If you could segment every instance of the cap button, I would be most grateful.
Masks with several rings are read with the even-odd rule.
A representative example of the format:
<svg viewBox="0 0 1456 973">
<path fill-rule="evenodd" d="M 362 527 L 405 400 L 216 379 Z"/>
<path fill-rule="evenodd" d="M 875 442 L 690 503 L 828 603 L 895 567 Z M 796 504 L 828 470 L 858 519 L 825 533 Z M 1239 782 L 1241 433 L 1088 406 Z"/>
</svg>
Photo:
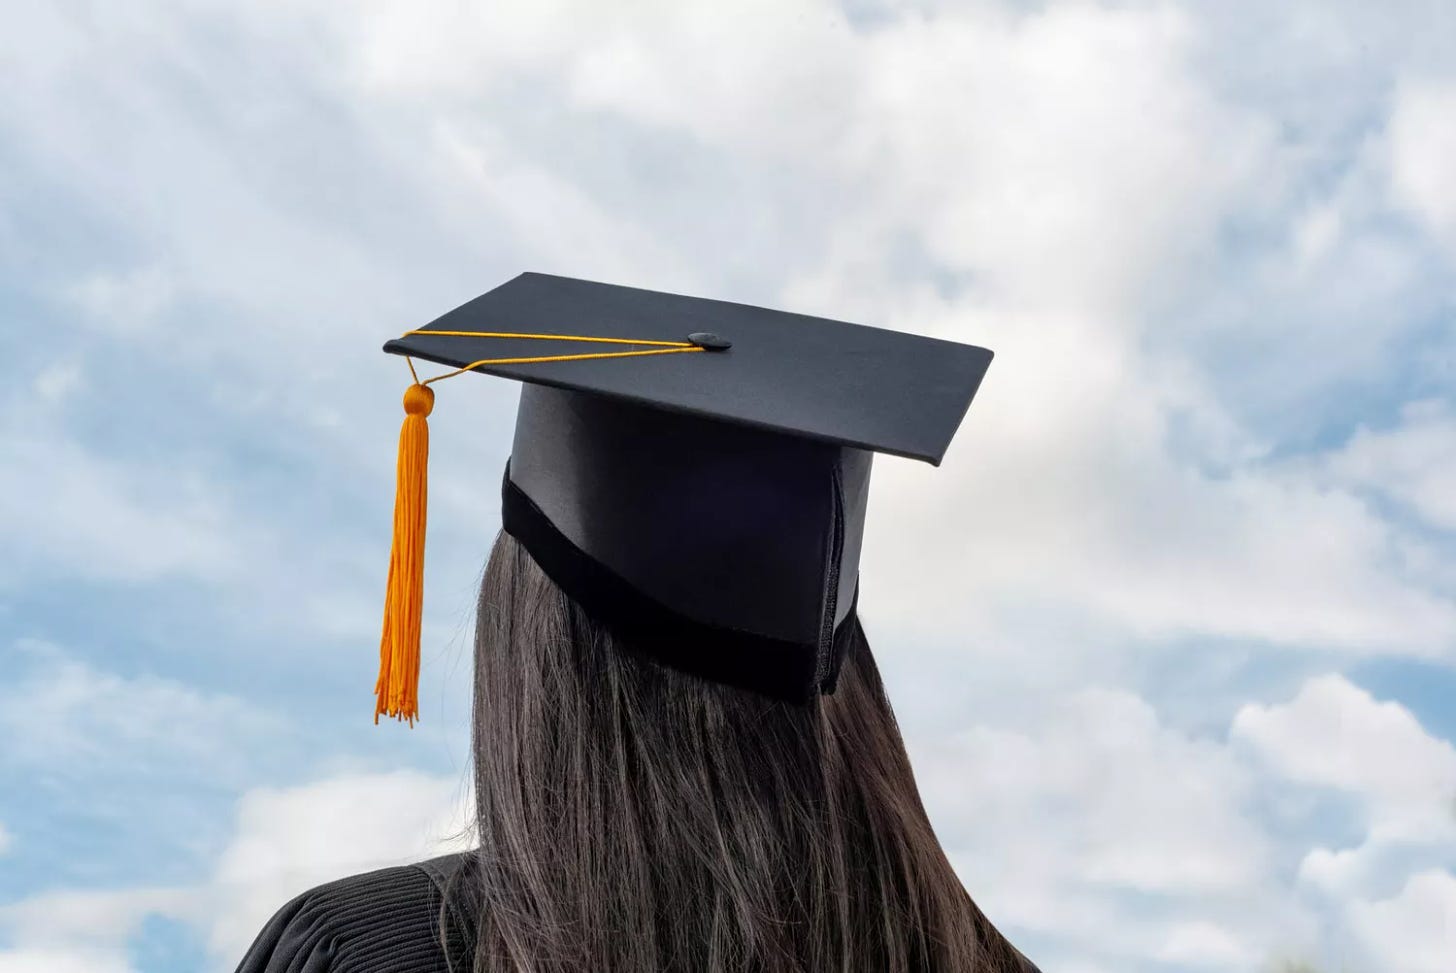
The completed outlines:
<svg viewBox="0 0 1456 973">
<path fill-rule="evenodd" d="M 693 344 L 706 350 L 715 351 L 725 350 L 731 348 L 732 342 L 712 332 L 695 332 L 687 335 L 687 340 Z"/>
</svg>

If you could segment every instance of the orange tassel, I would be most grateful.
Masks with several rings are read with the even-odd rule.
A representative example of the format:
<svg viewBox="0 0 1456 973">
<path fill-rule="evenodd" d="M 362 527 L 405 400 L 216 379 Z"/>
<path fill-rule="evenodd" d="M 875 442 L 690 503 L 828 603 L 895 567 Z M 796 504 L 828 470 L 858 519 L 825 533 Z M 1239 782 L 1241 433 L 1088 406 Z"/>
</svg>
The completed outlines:
<svg viewBox="0 0 1456 973">
<path fill-rule="evenodd" d="M 428 451 L 428 416 L 432 410 L 435 393 L 425 385 L 413 384 L 406 391 L 403 402 L 406 414 L 400 436 L 397 469 L 397 489 L 393 522 L 393 539 L 388 575 L 380 653 L 380 669 L 376 687 L 375 724 L 381 713 L 413 724 L 418 717 L 418 689 L 422 611 Z"/>
</svg>

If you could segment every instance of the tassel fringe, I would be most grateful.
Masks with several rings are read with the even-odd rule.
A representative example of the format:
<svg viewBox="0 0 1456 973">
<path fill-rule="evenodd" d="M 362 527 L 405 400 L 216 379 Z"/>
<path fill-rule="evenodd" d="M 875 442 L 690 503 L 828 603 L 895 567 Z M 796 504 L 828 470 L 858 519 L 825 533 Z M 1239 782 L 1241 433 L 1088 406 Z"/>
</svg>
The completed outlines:
<svg viewBox="0 0 1456 973">
<path fill-rule="evenodd" d="M 393 522 L 393 537 L 387 583 L 376 695 L 375 724 L 381 714 L 413 724 L 418 717 L 418 695 L 427 496 L 428 428 L 427 417 L 433 409 L 434 393 L 427 385 L 411 384 L 404 396 L 405 417 L 400 436 L 397 468 L 397 488 Z"/>
</svg>

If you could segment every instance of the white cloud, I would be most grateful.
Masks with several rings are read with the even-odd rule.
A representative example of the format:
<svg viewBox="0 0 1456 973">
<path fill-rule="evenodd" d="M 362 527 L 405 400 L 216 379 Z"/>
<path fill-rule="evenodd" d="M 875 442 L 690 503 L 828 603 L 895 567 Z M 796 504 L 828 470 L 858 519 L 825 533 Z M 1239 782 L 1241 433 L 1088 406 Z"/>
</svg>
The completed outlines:
<svg viewBox="0 0 1456 973">
<path fill-rule="evenodd" d="M 179 681 L 148 675 L 127 678 L 95 667 L 51 645 L 26 639 L 13 645 L 10 653 L 18 666 L 13 687 L 26 706 L 0 710 L 0 730 L 6 741 L 4 764 L 79 775 L 120 773 L 135 779 L 154 773 L 170 773 L 181 765 L 223 777 L 245 777 L 250 752 L 281 736 L 286 725 L 281 718 L 247 701 L 222 694 L 202 692 Z"/>
<path fill-rule="evenodd" d="M 199 477 L 103 458 L 61 435 L 30 435 L 15 429 L 4 429 L 0 441 L 0 533 L 11 556 L 0 570 L 0 584 L 14 584 L 46 574 L 75 578 L 126 581 L 150 580 L 166 576 L 217 577 L 235 564 L 238 553 L 231 524 L 211 485 Z"/>
<path fill-rule="evenodd" d="M 500 225 L 523 249 L 533 253 L 548 266 L 586 265 L 579 274 L 609 280 L 632 280 L 648 265 L 671 278 L 687 275 L 678 257 L 651 234 L 605 210 L 573 184 L 524 158 L 497 135 L 476 125 L 441 124 L 433 140 L 447 177 L 457 190 L 449 219 L 464 233 L 472 222 L 487 220 Z M 561 226 L 572 227 L 570 234 L 560 233 Z"/>
<path fill-rule="evenodd" d="M 1456 746 L 1428 734 L 1410 712 L 1398 703 L 1378 700 L 1340 675 L 1333 674 L 1309 680 L 1291 702 L 1269 706 L 1248 703 L 1234 718 L 1230 737 L 1249 747 L 1282 778 L 1312 786 L 1338 789 L 1356 796 L 1366 808 L 1370 823 L 1387 840 L 1423 841 L 1456 836 Z"/>
<path fill-rule="evenodd" d="M 177 295 L 177 286 L 168 269 L 156 265 L 119 272 L 97 272 L 90 274 L 71 288 L 69 296 L 90 319 L 101 326 L 126 332 L 149 328 L 170 307 Z"/>
<path fill-rule="evenodd" d="M 123 950 L 101 950 L 81 948 L 31 948 L 9 949 L 0 948 L 0 973 L 135 973 Z"/>
<path fill-rule="evenodd" d="M 1449 531 L 1456 531 L 1456 415 L 1449 404 L 1436 398 L 1407 403 L 1402 410 L 1399 424 L 1379 431 L 1362 425 L 1342 448 L 1326 457 L 1328 472 L 1335 480 L 1382 493 L 1405 506 L 1428 524 Z"/>
<path fill-rule="evenodd" d="M 133 969 L 128 957 L 128 942 L 147 915 L 178 915 L 186 910 L 189 899 L 186 890 L 159 888 L 126 888 L 113 890 L 70 890 L 40 894 L 13 904 L 0 906 L 0 930 L 11 942 L 0 949 L 0 973 L 132 973 Z"/>
<path fill-rule="evenodd" d="M 1390 899 L 1355 904 L 1350 911 L 1352 930 L 1381 970 L 1391 973 L 1448 973 L 1456 953 L 1456 876 L 1444 871 L 1428 871 L 1412 876 L 1398 895 Z"/>
<path fill-rule="evenodd" d="M 1219 741 L 1194 738 L 1162 724 L 1147 702 L 1120 690 L 1085 690 L 1048 700 L 1021 714 L 1022 729 L 979 728 L 939 737 L 911 738 L 917 775 L 936 828 L 976 900 L 1015 941 L 1019 930 L 1056 949 L 1042 964 L 1056 969 L 1059 956 L 1106 960 L 1111 967 L 1154 956 L 1177 962 L 1198 948 L 1207 966 L 1234 971 L 1284 936 L 1297 937 L 1306 918 L 1278 899 L 1271 872 L 1271 844 L 1249 808 L 1255 779 Z"/>
<path fill-rule="evenodd" d="M 480 97 L 511 72 L 527 68 L 547 69 L 558 66 L 567 53 L 614 19 L 611 10 L 555 0 L 496 8 L 434 4 L 394 4 L 387 1 L 367 3 L 357 16 L 340 18 L 328 3 L 316 3 L 310 11 L 334 42 L 334 64 L 341 80 L 374 96 L 422 96 L 437 102 Z M 258 8 L 266 22 L 278 19 L 278 10 Z M 288 12 L 300 11 L 302 4 L 287 3 Z"/>
<path fill-rule="evenodd" d="M 875 76 L 862 65 L 869 44 L 851 31 L 841 8 L 830 2 L 811 0 L 795 5 L 756 0 L 742 4 L 729 19 L 709 0 L 684 3 L 655 3 L 632 17 L 619 18 L 602 32 L 581 34 L 569 80 L 572 97 L 583 106 L 611 111 L 643 124 L 687 133 L 701 142 L 747 157 L 811 169 L 831 169 L 854 133 L 846 123 L 861 106 L 865 80 Z"/>
<path fill-rule="evenodd" d="M 1244 971 L 1283 955 L 1327 962 L 1355 936 L 1378 969 L 1425 971 L 1421 956 L 1440 956 L 1453 917 L 1450 875 L 1417 871 L 1432 860 L 1456 860 L 1456 749 L 1431 736 L 1400 705 L 1379 702 L 1341 676 L 1309 679 L 1288 702 L 1243 707 L 1230 724 L 1228 740 L 1192 736 L 1164 724 L 1146 702 L 1124 691 L 1084 690 L 1024 707 L 1006 726 L 911 738 L 917 773 L 938 832 L 980 905 L 1014 938 L 1042 943 L 1041 963 L 1054 968 L 1062 956 L 1115 969 L 1155 959 L 1178 967 Z M 1261 807 L 1276 791 L 1293 795 L 1291 805 L 1315 816 L 1337 813 L 1344 795 L 1353 796 L 1364 810 L 1360 845 L 1338 852 L 1282 837 Z M 1303 857 L 1295 876 L 1281 863 Z M 1397 951 L 1401 941 L 1413 943 L 1414 954 Z M 1387 900 L 1382 888 L 1405 889 Z"/>
<path fill-rule="evenodd" d="M 1456 605 L 1432 580 L 1433 571 L 1403 561 L 1400 534 L 1354 493 L 1255 459 L 1262 446 L 1201 391 L 1202 380 L 1181 365 L 1151 359 L 1084 321 L 922 302 L 897 319 L 947 323 L 940 332 L 982 341 L 999 353 L 957 442 L 939 471 L 897 462 L 878 463 L 863 561 L 866 611 L 890 619 L 898 630 L 955 639 L 989 653 L 1059 652 L 1071 681 L 1092 678 L 1108 666 L 1108 647 L 1158 639 L 1209 636 L 1329 650 L 1449 657 L 1456 648 Z M 1062 616 L 1077 637 L 1046 645 L 1026 616 Z M 1203 453 L 1177 439 L 1189 415 L 1194 429 L 1214 429 L 1218 453 Z"/>
<path fill-rule="evenodd" d="M 303 16 L 332 45 L 331 74 L 358 93 L 379 101 L 430 104 L 443 114 L 457 113 L 525 77 L 576 109 L 607 113 L 665 131 L 678 131 L 733 152 L 764 153 L 780 160 L 811 155 L 820 165 L 829 161 L 827 142 L 844 129 L 839 120 L 854 104 L 863 39 L 854 36 L 840 7 L 822 0 L 785 4 L 756 0 L 739 5 L 730 18 L 708 0 L 673 3 L 651 0 L 626 7 L 602 7 L 552 0 L 510 8 L 491 9 L 432 4 L 371 3 L 366 14 L 341 19 L 329 4 L 310 4 Z M 259 24 L 278 19 L 276 10 L 253 8 Z"/>
<path fill-rule="evenodd" d="M 1439 237 L 1456 247 L 1456 189 L 1450 177 L 1451 162 L 1456 156 L 1456 79 L 1406 79 L 1397 89 L 1387 131 L 1391 189 L 1396 201 Z"/>
<path fill-rule="evenodd" d="M 152 914 L 175 915 L 185 912 L 190 905 L 187 890 L 171 888 L 124 888 L 113 890 L 69 890 L 43 894 L 0 908 L 0 927 L 7 930 L 17 945 L 24 949 L 68 951 L 93 950 L 100 954 L 110 951 L 124 951 L 127 941 L 143 919 Z"/>
<path fill-rule="evenodd" d="M 1199 240 L 1233 190 L 1268 153 L 1263 123 L 1213 99 L 1190 71 L 1191 18 L 1172 7 L 1112 9 L 1085 4 L 1062 4 L 1018 15 L 993 8 L 928 20 L 913 18 L 873 35 L 867 103 L 860 119 L 858 168 L 877 175 L 877 212 L 907 232 L 922 233 L 934 259 L 975 276 L 976 288 L 1010 310 L 1042 308 L 1101 318 L 1096 326 L 1116 329 L 1133 321 L 1106 318 L 1145 298 L 1150 277 Z"/>
<path fill-rule="evenodd" d="M 1196 921 L 1175 924 L 1168 932 L 1166 939 L 1156 953 L 1157 960 L 1175 965 L 1181 968 L 1249 969 L 1262 958 L 1254 953 L 1237 933 L 1212 923 Z"/>
<path fill-rule="evenodd" d="M 73 361 L 52 364 L 42 369 L 36 376 L 32 386 L 37 394 L 51 407 L 65 400 L 82 384 L 83 372 L 79 364 Z"/>
<path fill-rule="evenodd" d="M 1253 754 L 1275 780 L 1340 792 L 1354 801 L 1363 833 L 1358 842 L 1344 848 L 1310 847 L 1301 857 L 1296 878 L 1300 888 L 1316 893 L 1335 916 L 1333 925 L 1353 928 L 1367 943 L 1370 954 L 1384 970 L 1428 970 L 1418 944 L 1441 939 L 1456 923 L 1456 910 L 1440 915 L 1435 879 L 1411 874 L 1411 869 L 1438 862 L 1456 863 L 1456 746 L 1428 734 L 1408 710 L 1395 702 L 1381 702 L 1337 674 L 1309 680 L 1290 702 L 1266 706 L 1251 703 L 1240 710 L 1233 723 L 1230 739 Z M 1406 890 L 1394 901 L 1372 901 L 1373 897 L 1409 878 Z M 1409 934 L 1410 948 L 1397 947 L 1396 927 Z M 1324 809 L 1333 805 L 1317 800 L 1312 806 Z"/>
</svg>

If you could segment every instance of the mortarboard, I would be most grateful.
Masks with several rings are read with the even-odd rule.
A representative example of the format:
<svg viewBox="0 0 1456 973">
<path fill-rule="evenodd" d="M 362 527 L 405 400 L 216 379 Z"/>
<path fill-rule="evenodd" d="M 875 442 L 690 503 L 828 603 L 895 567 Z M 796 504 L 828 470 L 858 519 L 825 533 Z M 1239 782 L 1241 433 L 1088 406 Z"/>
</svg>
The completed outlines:
<svg viewBox="0 0 1456 973">
<path fill-rule="evenodd" d="M 514 440 L 502 481 L 502 524 L 565 593 L 635 649 L 668 666 L 796 703 L 832 690 L 856 611 L 859 557 L 872 456 L 878 451 L 939 464 L 992 359 L 985 348 L 777 310 L 527 272 L 384 346 L 386 352 L 449 366 L 454 371 L 413 383 L 406 393 L 376 712 L 412 721 L 417 713 L 428 415 L 434 401 L 430 383 L 469 370 L 522 381 Z"/>
</svg>

